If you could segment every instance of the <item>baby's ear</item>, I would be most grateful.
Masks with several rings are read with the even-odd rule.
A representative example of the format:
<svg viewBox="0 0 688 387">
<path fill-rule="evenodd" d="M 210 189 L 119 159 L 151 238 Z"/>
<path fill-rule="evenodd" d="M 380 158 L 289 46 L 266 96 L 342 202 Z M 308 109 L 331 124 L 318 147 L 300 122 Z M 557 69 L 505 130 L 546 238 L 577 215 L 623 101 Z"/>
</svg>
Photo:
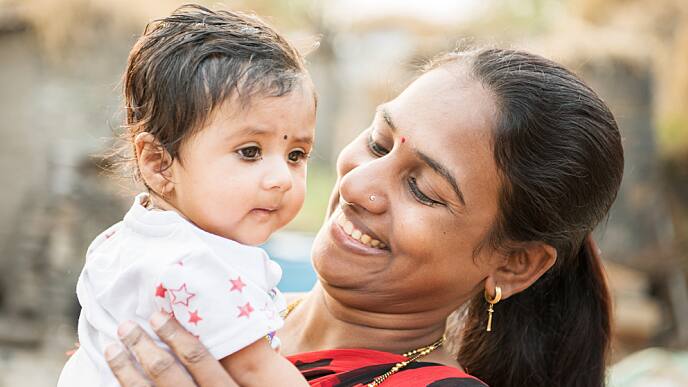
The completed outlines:
<svg viewBox="0 0 688 387">
<path fill-rule="evenodd" d="M 171 171 L 172 159 L 167 151 L 155 138 L 151 133 L 145 132 L 141 132 L 134 138 L 134 143 L 138 168 L 145 185 L 155 193 L 163 197 L 167 194 L 171 194 L 174 188 Z"/>
</svg>

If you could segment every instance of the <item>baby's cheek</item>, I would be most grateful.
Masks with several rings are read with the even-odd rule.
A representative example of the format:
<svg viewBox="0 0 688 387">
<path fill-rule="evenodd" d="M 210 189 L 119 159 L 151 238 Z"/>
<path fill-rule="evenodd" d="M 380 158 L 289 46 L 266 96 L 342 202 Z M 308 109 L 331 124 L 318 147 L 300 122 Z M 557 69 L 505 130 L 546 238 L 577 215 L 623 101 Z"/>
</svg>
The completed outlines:
<svg viewBox="0 0 688 387">
<path fill-rule="evenodd" d="M 295 210 L 293 211 L 297 212 L 301 209 L 303 205 L 305 200 L 306 190 L 305 183 L 304 186 L 297 192 L 295 192 L 294 204 Z M 296 215 L 295 213 L 294 216 Z"/>
<path fill-rule="evenodd" d="M 305 182 L 302 184 L 296 181 L 292 188 L 286 195 L 286 201 L 283 212 L 281 222 L 281 227 L 285 225 L 295 218 L 303 206 L 306 190 L 305 186 Z"/>
</svg>

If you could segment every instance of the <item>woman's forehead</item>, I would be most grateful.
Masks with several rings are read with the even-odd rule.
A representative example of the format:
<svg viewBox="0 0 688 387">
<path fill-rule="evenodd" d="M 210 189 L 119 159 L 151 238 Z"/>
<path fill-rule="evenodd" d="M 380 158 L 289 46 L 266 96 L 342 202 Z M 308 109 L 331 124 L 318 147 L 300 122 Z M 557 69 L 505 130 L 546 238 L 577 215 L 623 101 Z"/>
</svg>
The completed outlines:
<svg viewBox="0 0 688 387">
<path fill-rule="evenodd" d="M 395 125 L 406 133 L 411 141 L 417 141 L 421 138 L 434 139 L 439 143 L 454 147 L 462 145 L 473 146 L 480 144 L 491 148 L 492 133 L 496 123 L 497 114 L 495 101 L 491 93 L 459 66 L 444 66 L 425 73 L 415 81 L 396 98 L 384 105 L 384 112 L 394 121 Z"/>
<path fill-rule="evenodd" d="M 462 66 L 451 65 L 437 68 L 424 74 L 407 87 L 399 96 L 389 103 L 397 122 L 401 125 L 412 126 L 424 131 L 429 129 L 436 134 L 438 130 L 446 130 L 452 132 L 485 132 L 489 134 L 494 126 L 496 115 L 496 106 L 492 94 L 479 82 L 472 78 Z"/>
</svg>

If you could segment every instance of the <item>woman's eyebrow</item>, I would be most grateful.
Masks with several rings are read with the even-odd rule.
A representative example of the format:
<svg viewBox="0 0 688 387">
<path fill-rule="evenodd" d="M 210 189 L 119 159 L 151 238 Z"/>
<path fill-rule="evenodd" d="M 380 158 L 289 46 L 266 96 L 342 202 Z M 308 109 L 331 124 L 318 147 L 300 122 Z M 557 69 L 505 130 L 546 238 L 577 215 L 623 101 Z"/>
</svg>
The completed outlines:
<svg viewBox="0 0 688 387">
<path fill-rule="evenodd" d="M 414 152 L 417 156 L 420 159 L 428 165 L 432 169 L 447 181 L 452 188 L 462 205 L 466 206 L 464 196 L 456 180 L 446 167 L 439 162 L 428 155 L 414 148 Z M 377 108 L 377 113 L 381 114 L 384 120 L 391 130 L 392 132 L 396 132 L 397 128 L 392 120 L 391 116 L 383 104 Z"/>
<path fill-rule="evenodd" d="M 396 132 L 398 130 L 397 129 L 391 118 L 391 116 L 383 104 L 376 109 L 376 112 L 382 115 L 382 117 L 387 125 L 388 125 L 392 132 Z"/>
<path fill-rule="evenodd" d="M 457 182 L 447 168 L 437 161 L 432 158 L 428 155 L 414 148 L 414 153 L 432 169 L 447 181 L 450 185 L 457 196 L 462 205 L 465 206 L 466 205 L 465 201 L 464 196 Z"/>
</svg>

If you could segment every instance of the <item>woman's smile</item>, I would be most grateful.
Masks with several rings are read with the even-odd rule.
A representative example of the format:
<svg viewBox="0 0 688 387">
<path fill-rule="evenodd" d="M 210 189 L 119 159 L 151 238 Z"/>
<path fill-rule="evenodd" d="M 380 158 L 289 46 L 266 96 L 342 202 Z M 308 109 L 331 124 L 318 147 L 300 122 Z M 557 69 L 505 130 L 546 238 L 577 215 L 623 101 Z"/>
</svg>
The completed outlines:
<svg viewBox="0 0 688 387">
<path fill-rule="evenodd" d="M 371 230 L 363 224 L 359 222 L 352 215 L 346 216 L 347 210 L 345 209 L 341 209 L 341 213 L 340 211 L 335 219 L 336 223 L 344 230 L 346 234 L 368 246 L 381 249 L 386 249 L 387 245 Z"/>
<path fill-rule="evenodd" d="M 353 253 L 361 255 L 374 255 L 379 256 L 389 254 L 388 245 L 382 241 L 370 230 L 356 219 L 352 217 L 347 217 L 341 209 L 337 209 L 331 218 L 330 225 L 330 232 L 337 245 Z"/>
</svg>

